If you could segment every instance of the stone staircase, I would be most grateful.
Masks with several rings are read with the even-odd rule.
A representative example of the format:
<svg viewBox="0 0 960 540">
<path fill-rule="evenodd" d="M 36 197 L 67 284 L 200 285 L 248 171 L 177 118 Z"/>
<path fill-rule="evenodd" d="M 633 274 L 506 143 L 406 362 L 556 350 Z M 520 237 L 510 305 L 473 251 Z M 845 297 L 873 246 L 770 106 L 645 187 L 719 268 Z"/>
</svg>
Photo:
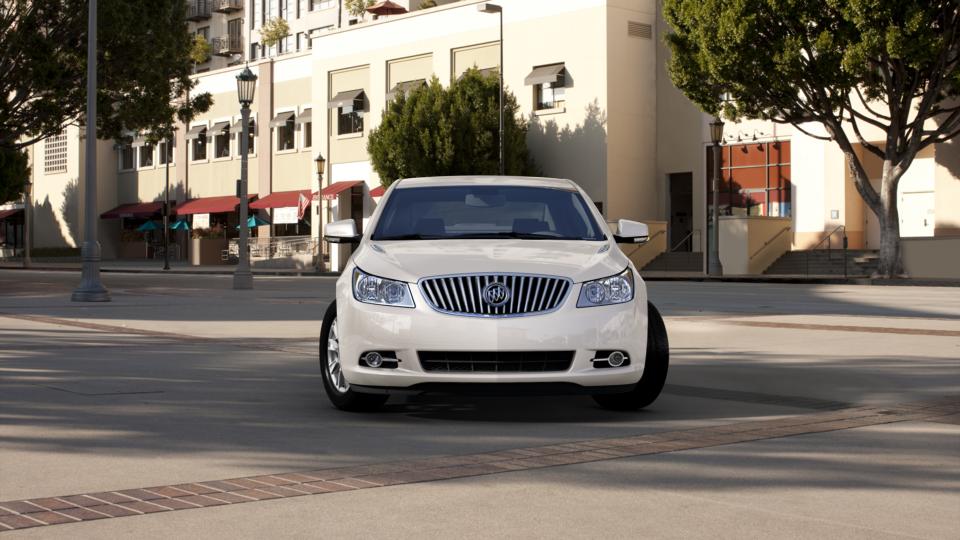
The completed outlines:
<svg viewBox="0 0 960 540">
<path fill-rule="evenodd" d="M 703 272 L 703 252 L 664 252 L 655 258 L 641 270 L 645 272 Z"/>
<path fill-rule="evenodd" d="M 835 249 L 831 251 L 827 250 L 808 250 L 788 251 L 771 265 L 763 274 L 770 275 L 844 275 L 844 251 Z M 870 276 L 878 270 L 878 256 L 877 251 L 867 250 L 847 250 L 846 255 L 847 261 L 846 272 L 848 276 Z"/>
</svg>

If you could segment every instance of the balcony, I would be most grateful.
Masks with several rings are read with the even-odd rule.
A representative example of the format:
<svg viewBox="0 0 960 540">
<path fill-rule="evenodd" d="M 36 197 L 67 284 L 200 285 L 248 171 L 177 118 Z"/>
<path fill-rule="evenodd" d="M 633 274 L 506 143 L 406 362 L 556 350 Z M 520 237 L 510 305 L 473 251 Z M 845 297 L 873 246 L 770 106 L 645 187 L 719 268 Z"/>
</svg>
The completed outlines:
<svg viewBox="0 0 960 540">
<path fill-rule="evenodd" d="M 213 7 L 213 11 L 221 13 L 230 13 L 243 10 L 243 0 L 212 0 Z"/>
<path fill-rule="evenodd" d="M 212 52 L 214 55 L 227 57 L 237 54 L 243 54 L 241 35 L 226 35 L 228 36 L 214 37 L 211 42 L 212 48 Z"/>
<path fill-rule="evenodd" d="M 211 18 L 211 0 L 190 0 L 188 4 L 187 13 L 187 20 L 196 22 L 206 20 Z"/>
</svg>

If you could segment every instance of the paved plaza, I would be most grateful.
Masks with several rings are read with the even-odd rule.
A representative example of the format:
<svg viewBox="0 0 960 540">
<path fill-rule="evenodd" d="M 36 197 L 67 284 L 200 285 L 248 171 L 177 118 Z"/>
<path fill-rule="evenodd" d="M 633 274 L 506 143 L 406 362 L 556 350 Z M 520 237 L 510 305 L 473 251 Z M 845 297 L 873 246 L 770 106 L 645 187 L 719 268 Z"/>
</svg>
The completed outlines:
<svg viewBox="0 0 960 540">
<path fill-rule="evenodd" d="M 334 277 L 258 277 L 254 291 L 233 291 L 230 276 L 109 273 L 102 276 L 114 299 L 106 305 L 69 302 L 78 273 L 0 270 L 0 535 L 4 538 L 262 538 L 266 537 L 527 538 L 717 538 L 956 538 L 960 529 L 960 288 L 732 283 L 652 282 L 647 285 L 667 324 L 673 356 L 664 395 L 647 410 L 631 413 L 603 411 L 588 397 L 493 398 L 434 396 L 393 397 L 381 413 L 351 414 L 332 409 L 323 394 L 317 360 L 320 319 L 333 294 Z"/>
</svg>

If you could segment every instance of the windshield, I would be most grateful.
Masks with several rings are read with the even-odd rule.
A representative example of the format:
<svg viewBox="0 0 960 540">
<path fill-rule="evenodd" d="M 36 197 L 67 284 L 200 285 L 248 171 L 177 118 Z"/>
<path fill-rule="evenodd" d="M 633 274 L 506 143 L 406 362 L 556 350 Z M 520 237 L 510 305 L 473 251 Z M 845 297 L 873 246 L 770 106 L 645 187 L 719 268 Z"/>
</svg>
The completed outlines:
<svg viewBox="0 0 960 540">
<path fill-rule="evenodd" d="M 598 226 L 581 195 L 575 191 L 548 188 L 511 186 L 438 186 L 395 189 L 387 201 L 373 235 L 372 240 L 471 239 L 508 238 L 599 241 L 605 240 L 605 235 Z"/>
</svg>

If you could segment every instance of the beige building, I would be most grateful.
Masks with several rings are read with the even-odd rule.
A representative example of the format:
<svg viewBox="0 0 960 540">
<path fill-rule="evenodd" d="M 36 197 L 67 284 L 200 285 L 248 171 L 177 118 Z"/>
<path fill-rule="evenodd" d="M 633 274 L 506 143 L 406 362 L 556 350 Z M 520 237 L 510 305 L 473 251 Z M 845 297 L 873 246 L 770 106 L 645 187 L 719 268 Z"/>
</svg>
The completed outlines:
<svg viewBox="0 0 960 540">
<path fill-rule="evenodd" d="M 651 222 L 654 241 L 632 254 L 640 267 L 701 271 L 708 233 L 709 121 L 672 86 L 664 66 L 666 52 L 659 37 L 666 31 L 654 0 L 503 0 L 503 40 L 497 16 L 478 11 L 476 1 L 448 2 L 427 10 L 417 10 L 418 1 L 396 2 L 412 12 L 352 20 L 335 1 L 247 0 L 240 11 L 221 13 L 225 29 L 237 18 L 243 20 L 243 53 L 198 75 L 198 90 L 213 94 L 212 110 L 179 129 L 173 149 L 151 147 L 135 136 L 130 144 L 99 143 L 100 236 L 105 257 L 145 257 L 153 254 L 136 227 L 157 215 L 169 166 L 171 197 L 177 204 L 177 218 L 191 223 L 194 236 L 217 226 L 235 235 L 240 126 L 235 77 L 243 66 L 226 64 L 247 58 L 259 79 L 251 116 L 250 193 L 257 196 L 251 206 L 268 225 L 257 226 L 258 243 L 273 245 L 294 239 L 314 250 L 325 222 L 350 217 L 362 224 L 377 205 L 379 180 L 368 161 L 366 142 L 391 96 L 436 76 L 445 86 L 473 66 L 492 73 L 498 69 L 503 46 L 505 86 L 516 95 L 529 126 L 528 146 L 545 175 L 571 178 L 585 188 L 610 222 L 623 217 Z M 836 147 L 780 126 L 758 121 L 726 126 L 722 165 L 725 180 L 721 195 L 721 255 L 727 274 L 771 272 L 786 251 L 839 246 L 845 234 L 851 249 L 876 249 L 879 236 L 875 221 L 848 180 L 843 156 Z M 930 241 L 960 243 L 960 211 L 960 161 L 955 142 L 934 147 L 913 164 L 900 192 L 906 254 L 931 252 Z M 62 141 L 41 143 L 32 150 L 36 203 L 35 246 L 78 246 L 80 241 L 77 180 L 82 170 L 79 133 L 68 128 Z M 292 34 L 278 47 L 261 48 L 258 29 L 272 16 L 285 16 Z M 199 242 L 181 231 L 177 237 L 178 255 L 199 262 Z M 204 261 L 230 259 L 228 241 L 206 241 L 217 255 Z M 908 262 L 908 271 L 937 278 L 937 270 Z M 335 270 L 347 253 L 334 249 L 324 261 Z M 321 185 L 313 160 L 319 152 L 327 158 Z M 301 195 L 312 200 L 302 220 L 297 214 Z M 52 169 L 40 166 L 52 156 L 67 163 Z M 293 260 L 290 264 L 311 265 L 311 257 Z M 868 168 L 879 177 L 875 162 Z"/>
</svg>

